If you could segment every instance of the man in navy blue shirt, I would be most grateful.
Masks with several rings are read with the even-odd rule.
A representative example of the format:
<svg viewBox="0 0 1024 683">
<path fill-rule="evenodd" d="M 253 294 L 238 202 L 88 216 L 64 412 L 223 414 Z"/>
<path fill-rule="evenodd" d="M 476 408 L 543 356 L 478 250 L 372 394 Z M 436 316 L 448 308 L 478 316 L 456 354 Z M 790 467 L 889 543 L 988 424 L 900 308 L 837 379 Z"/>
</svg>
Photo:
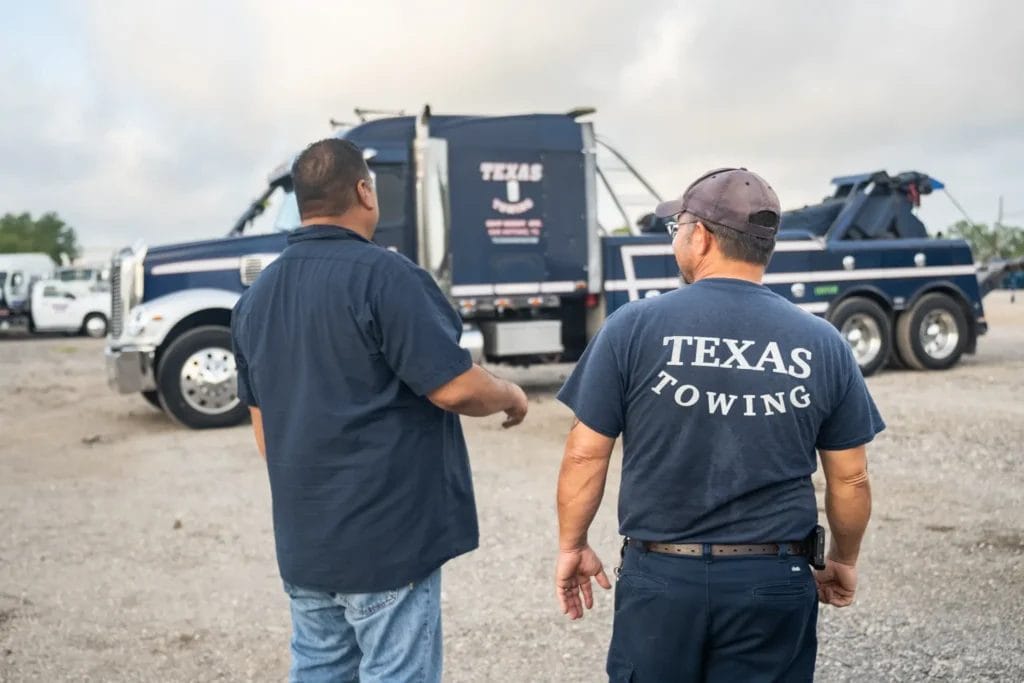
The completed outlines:
<svg viewBox="0 0 1024 683">
<path fill-rule="evenodd" d="M 524 391 L 481 370 L 459 344 L 463 322 L 428 273 L 403 257 L 371 242 L 380 213 L 371 177 L 360 150 L 350 142 L 331 138 L 312 144 L 296 159 L 291 173 L 303 225 L 289 236 L 289 245 L 240 298 L 231 321 L 240 397 L 250 408 L 257 443 L 269 473 L 278 564 L 292 606 L 291 681 L 441 681 L 440 567 L 445 561 L 478 547 L 478 530 L 468 457 L 458 415 L 483 416 L 505 411 L 507 428 L 522 422 L 528 409 Z"/>
<path fill-rule="evenodd" d="M 813 679 L 818 601 L 842 607 L 852 602 L 856 585 L 856 560 L 871 509 L 865 447 L 884 426 L 848 346 L 830 324 L 803 311 L 760 284 L 775 244 L 781 209 L 775 193 L 762 178 L 744 169 L 718 169 L 698 178 L 679 199 L 660 204 L 655 214 L 667 220 L 685 289 L 627 305 L 608 318 L 558 395 L 577 417 L 567 441 L 558 487 L 560 549 L 555 586 L 564 613 L 578 619 L 593 602 L 591 578 L 604 588 L 611 588 L 600 561 L 588 544 L 587 531 L 600 503 L 615 438 L 624 437 L 619 511 L 620 532 L 627 538 L 615 594 L 615 616 L 607 666 L 611 681 L 801 681 Z M 826 479 L 826 511 L 833 537 L 824 571 L 812 575 L 807 556 L 809 538 L 818 520 L 812 479 L 818 452 Z"/>
</svg>

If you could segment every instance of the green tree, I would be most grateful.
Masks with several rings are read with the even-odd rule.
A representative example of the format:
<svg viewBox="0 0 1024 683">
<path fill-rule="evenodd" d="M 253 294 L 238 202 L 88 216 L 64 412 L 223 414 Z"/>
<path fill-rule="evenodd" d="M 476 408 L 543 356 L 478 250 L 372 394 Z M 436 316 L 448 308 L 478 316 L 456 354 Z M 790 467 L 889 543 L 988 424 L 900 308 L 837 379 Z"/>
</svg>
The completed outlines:
<svg viewBox="0 0 1024 683">
<path fill-rule="evenodd" d="M 979 261 L 987 261 L 994 258 L 1005 259 L 1024 257 L 1024 229 L 1000 224 L 993 226 L 981 223 L 971 223 L 964 220 L 958 222 L 948 228 L 948 236 L 965 239 L 971 246 L 975 259 Z"/>
<path fill-rule="evenodd" d="M 48 212 L 34 220 L 30 213 L 14 214 L 9 213 L 0 217 L 0 253 L 42 252 L 47 254 L 59 265 L 63 256 L 69 259 L 77 258 L 80 254 L 80 250 L 74 229 L 68 225 L 54 212 Z"/>
</svg>

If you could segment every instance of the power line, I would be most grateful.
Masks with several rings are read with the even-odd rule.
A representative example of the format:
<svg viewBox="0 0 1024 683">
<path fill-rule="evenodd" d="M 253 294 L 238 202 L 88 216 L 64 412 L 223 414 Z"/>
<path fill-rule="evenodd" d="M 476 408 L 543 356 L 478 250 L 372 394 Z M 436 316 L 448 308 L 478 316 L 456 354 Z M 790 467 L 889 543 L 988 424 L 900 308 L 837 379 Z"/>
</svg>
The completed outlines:
<svg viewBox="0 0 1024 683">
<path fill-rule="evenodd" d="M 962 214 L 969 224 L 974 225 L 974 221 L 970 217 L 962 206 L 952 195 L 947 188 L 943 188 L 944 193 L 946 194 L 953 204 L 960 212 Z"/>
</svg>

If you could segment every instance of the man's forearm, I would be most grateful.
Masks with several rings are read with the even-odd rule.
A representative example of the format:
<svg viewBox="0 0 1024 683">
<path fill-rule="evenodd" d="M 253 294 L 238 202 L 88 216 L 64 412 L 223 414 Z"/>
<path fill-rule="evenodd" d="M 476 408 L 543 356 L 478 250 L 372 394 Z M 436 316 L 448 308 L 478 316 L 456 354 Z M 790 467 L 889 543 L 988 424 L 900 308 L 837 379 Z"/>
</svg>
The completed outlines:
<svg viewBox="0 0 1024 683">
<path fill-rule="evenodd" d="M 474 365 L 470 370 L 430 395 L 431 401 L 449 411 L 471 417 L 483 417 L 508 409 L 515 404 L 516 396 L 516 386 L 492 375 L 478 365 Z"/>
<path fill-rule="evenodd" d="M 567 442 L 559 476 L 557 498 L 559 526 L 559 544 L 561 550 L 574 550 L 587 546 L 587 533 L 602 500 L 612 448 L 615 440 L 605 437 L 583 434 L 584 430 L 589 431 L 585 426 L 577 424 L 572 431 Z"/>
<path fill-rule="evenodd" d="M 861 543 L 870 517 L 871 507 L 871 496 L 869 480 L 865 471 L 863 476 L 851 481 L 843 481 L 827 485 L 825 496 L 825 508 L 832 536 L 832 541 L 829 552 L 830 559 L 848 565 L 855 565 L 858 558 Z"/>
</svg>

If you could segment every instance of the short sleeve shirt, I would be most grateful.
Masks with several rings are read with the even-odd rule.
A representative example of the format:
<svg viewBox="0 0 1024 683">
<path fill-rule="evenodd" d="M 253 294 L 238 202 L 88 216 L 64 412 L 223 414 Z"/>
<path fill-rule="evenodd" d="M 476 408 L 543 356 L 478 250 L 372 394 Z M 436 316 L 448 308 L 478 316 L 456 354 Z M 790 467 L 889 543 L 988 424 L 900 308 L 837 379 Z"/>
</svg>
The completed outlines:
<svg viewBox="0 0 1024 683">
<path fill-rule="evenodd" d="M 313 226 L 294 231 L 284 251 L 242 296 L 234 310 L 232 325 L 240 400 L 261 410 L 266 444 L 277 556 L 282 579 L 297 586 L 335 592 L 374 592 L 393 588 L 424 577 L 451 558 L 478 546 L 478 527 L 467 452 L 458 416 L 432 405 L 427 395 L 472 367 L 471 355 L 459 345 L 462 321 L 430 276 L 408 259 L 336 226 Z"/>
<path fill-rule="evenodd" d="M 623 436 L 623 469 L 619 503 L 620 533 L 645 541 L 720 543 L 786 542 L 803 540 L 817 522 L 817 509 L 811 477 L 817 466 L 816 449 L 839 450 L 866 444 L 885 427 L 849 347 L 830 323 L 809 314 L 762 286 L 741 280 L 708 278 L 672 293 L 632 303 L 615 312 L 594 339 L 558 395 L 589 428 L 610 437 Z"/>
</svg>

